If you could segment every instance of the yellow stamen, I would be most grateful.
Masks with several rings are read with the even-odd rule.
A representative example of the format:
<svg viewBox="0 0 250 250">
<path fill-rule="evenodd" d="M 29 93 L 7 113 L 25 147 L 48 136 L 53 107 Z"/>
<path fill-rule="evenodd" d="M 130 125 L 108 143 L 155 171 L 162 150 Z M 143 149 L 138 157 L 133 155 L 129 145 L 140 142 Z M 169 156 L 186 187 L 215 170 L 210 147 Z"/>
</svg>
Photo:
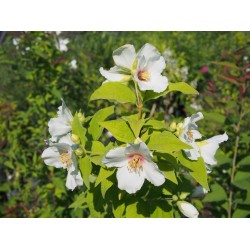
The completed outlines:
<svg viewBox="0 0 250 250">
<path fill-rule="evenodd" d="M 188 139 L 191 143 L 193 140 L 193 134 L 191 129 L 190 129 L 187 131 Z"/>
<path fill-rule="evenodd" d="M 68 169 L 72 164 L 70 154 L 68 152 L 60 154 L 60 158 L 62 163 L 67 165 L 66 166 Z"/>
<path fill-rule="evenodd" d="M 138 76 L 139 80 L 143 81 L 147 81 L 150 80 L 150 73 L 146 70 L 141 70 L 138 72 Z"/>
<path fill-rule="evenodd" d="M 128 161 L 129 166 L 128 168 L 130 172 L 135 172 L 139 173 L 140 170 L 142 170 L 142 166 L 140 156 L 138 155 L 134 155 L 132 159 Z"/>
</svg>

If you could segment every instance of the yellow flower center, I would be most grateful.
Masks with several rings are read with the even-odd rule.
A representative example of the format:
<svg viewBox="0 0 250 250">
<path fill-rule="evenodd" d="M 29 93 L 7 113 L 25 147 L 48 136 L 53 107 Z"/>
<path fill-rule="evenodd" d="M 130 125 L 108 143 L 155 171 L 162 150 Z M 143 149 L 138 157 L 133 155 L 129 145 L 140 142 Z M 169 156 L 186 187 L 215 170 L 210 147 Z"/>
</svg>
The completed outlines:
<svg viewBox="0 0 250 250">
<path fill-rule="evenodd" d="M 193 140 L 193 134 L 191 129 L 190 128 L 187 132 L 189 142 L 192 142 Z"/>
<path fill-rule="evenodd" d="M 60 154 L 60 159 L 63 164 L 66 164 L 66 167 L 69 168 L 72 164 L 70 154 L 67 152 Z"/>
<path fill-rule="evenodd" d="M 132 155 L 131 160 L 128 161 L 129 166 L 128 167 L 128 168 L 130 172 L 134 172 L 139 173 L 140 170 L 142 170 L 142 156 L 137 154 L 133 154 L 135 155 Z"/>
<path fill-rule="evenodd" d="M 142 81 L 146 81 L 150 80 L 150 73 L 146 70 L 139 70 L 138 75 L 138 79 Z"/>
</svg>

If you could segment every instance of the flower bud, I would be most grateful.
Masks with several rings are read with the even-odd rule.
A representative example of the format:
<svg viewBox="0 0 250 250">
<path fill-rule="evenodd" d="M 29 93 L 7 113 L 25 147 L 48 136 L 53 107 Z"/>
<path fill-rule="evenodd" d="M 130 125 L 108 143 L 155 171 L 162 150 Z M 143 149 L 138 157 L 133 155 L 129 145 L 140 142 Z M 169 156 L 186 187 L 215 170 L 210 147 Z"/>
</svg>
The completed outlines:
<svg viewBox="0 0 250 250">
<path fill-rule="evenodd" d="M 80 144 L 80 139 L 78 135 L 74 134 L 72 134 L 71 137 L 71 139 L 74 143 L 79 144 Z"/>
<path fill-rule="evenodd" d="M 178 201 L 178 196 L 177 195 L 173 195 L 172 197 L 173 201 L 176 201 L 174 202 Z"/>
<path fill-rule="evenodd" d="M 83 123 L 85 119 L 84 114 L 80 113 L 76 114 L 78 115 L 78 118 L 81 124 Z"/>
<path fill-rule="evenodd" d="M 83 149 L 79 147 L 80 148 L 78 148 L 75 150 L 75 154 L 80 157 L 80 156 L 84 156 L 84 154 L 85 154 Z"/>
<path fill-rule="evenodd" d="M 179 201 L 178 200 L 177 205 L 181 213 L 185 216 L 189 218 L 197 218 L 199 214 L 198 210 L 191 204 L 185 201 Z"/>
<path fill-rule="evenodd" d="M 172 131 L 172 132 L 176 130 L 177 126 L 176 122 L 172 122 L 170 125 L 170 131 Z"/>
<path fill-rule="evenodd" d="M 177 125 L 176 132 L 175 132 L 178 137 L 180 135 L 183 128 L 183 123 L 178 123 Z"/>
</svg>

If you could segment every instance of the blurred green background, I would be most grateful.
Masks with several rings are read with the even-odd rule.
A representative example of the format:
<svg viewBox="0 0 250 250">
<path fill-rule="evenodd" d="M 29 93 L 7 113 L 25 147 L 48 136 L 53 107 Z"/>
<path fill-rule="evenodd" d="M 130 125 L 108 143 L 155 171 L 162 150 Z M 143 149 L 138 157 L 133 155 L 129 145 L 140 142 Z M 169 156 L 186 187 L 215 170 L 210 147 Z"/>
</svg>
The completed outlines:
<svg viewBox="0 0 250 250">
<path fill-rule="evenodd" d="M 99 71 L 100 66 L 108 69 L 113 66 L 112 51 L 125 44 L 133 44 L 137 50 L 146 43 L 152 43 L 162 54 L 166 61 L 165 74 L 171 82 L 185 81 L 200 92 L 200 96 L 185 96 L 179 93 L 170 94 L 155 101 L 150 101 L 144 108 L 145 112 L 155 117 L 163 117 L 168 124 L 173 120 L 179 121 L 197 111 L 202 111 L 205 118 L 199 124 L 201 131 L 209 137 L 227 132 L 229 136 L 228 142 L 222 144 L 216 155 L 218 162 L 209 176 L 209 182 L 212 190 L 208 195 L 194 194 L 193 201 L 200 212 L 200 217 L 250 217 L 250 166 L 249 145 L 250 141 L 249 122 L 250 105 L 249 101 L 250 57 L 250 32 L 60 32 L 0 32 L 0 217 L 85 217 L 84 208 L 74 209 L 70 208 L 78 193 L 65 189 L 65 174 L 45 165 L 40 156 L 46 145 L 44 141 L 49 138 L 47 127 L 48 120 L 55 115 L 62 96 L 73 113 L 80 109 L 87 115 L 93 115 L 97 109 L 110 105 L 107 100 L 88 103 L 89 96 L 104 80 Z M 133 107 L 122 105 L 123 111 Z M 232 173 L 233 165 L 236 169 Z"/>
</svg>

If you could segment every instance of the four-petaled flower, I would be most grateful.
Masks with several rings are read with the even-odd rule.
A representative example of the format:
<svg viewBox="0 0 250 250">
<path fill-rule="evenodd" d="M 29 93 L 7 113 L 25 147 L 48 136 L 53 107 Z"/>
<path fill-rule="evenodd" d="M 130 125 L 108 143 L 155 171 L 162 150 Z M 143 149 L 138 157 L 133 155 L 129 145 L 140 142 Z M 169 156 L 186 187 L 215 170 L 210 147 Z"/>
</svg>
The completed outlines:
<svg viewBox="0 0 250 250">
<path fill-rule="evenodd" d="M 147 43 L 141 49 L 137 55 L 133 45 L 128 44 L 121 47 L 117 49 L 113 52 L 113 58 L 116 65 L 108 70 L 106 70 L 101 67 L 100 72 L 107 80 L 104 82 L 128 82 L 132 78 L 134 78 L 138 84 L 140 90 L 142 91 L 151 90 L 158 93 L 164 91 L 168 85 L 168 81 L 167 77 L 161 75 L 162 71 L 165 69 L 166 65 L 164 58 L 160 54 L 155 47 Z"/>
<path fill-rule="evenodd" d="M 168 84 L 168 80 L 167 77 L 161 75 L 162 71 L 165 69 L 166 65 L 164 58 L 162 57 L 155 47 L 150 44 L 146 43 L 141 49 L 138 53 L 137 58 L 137 67 L 134 76 L 135 79 L 138 83 L 138 85 L 141 91 L 150 90 L 151 90 L 158 93 L 163 91 L 167 88 Z"/>
<path fill-rule="evenodd" d="M 62 107 L 61 105 L 58 109 L 57 115 L 58 113 L 58 117 L 54 118 L 51 118 L 48 124 L 49 128 L 49 131 L 51 135 L 51 141 L 56 142 L 63 136 L 67 134 L 72 130 L 71 123 L 73 121 L 73 117 L 71 112 L 66 105 L 63 99 L 62 100 Z"/>
<path fill-rule="evenodd" d="M 156 164 L 152 160 L 152 155 L 144 142 L 141 142 L 137 144 L 127 144 L 126 148 L 124 147 L 119 147 L 115 149 L 110 150 L 103 159 L 102 162 L 104 164 L 108 167 L 118 167 L 117 174 L 118 185 L 119 189 L 124 190 L 131 194 L 141 189 L 145 179 L 146 179 L 154 185 L 158 186 L 162 185 L 165 181 L 165 177 Z"/>
<path fill-rule="evenodd" d="M 83 181 L 81 175 L 81 174 L 78 169 L 78 166 L 76 158 L 73 151 L 74 145 L 70 138 L 70 134 L 68 134 L 60 139 L 58 143 L 51 143 L 49 147 L 43 151 L 42 156 L 41 156 L 44 160 L 45 164 L 49 166 L 53 166 L 57 168 L 62 168 L 67 169 L 68 173 L 67 175 L 66 186 L 69 189 L 73 190 L 76 186 L 80 186 L 83 185 Z"/>
</svg>

